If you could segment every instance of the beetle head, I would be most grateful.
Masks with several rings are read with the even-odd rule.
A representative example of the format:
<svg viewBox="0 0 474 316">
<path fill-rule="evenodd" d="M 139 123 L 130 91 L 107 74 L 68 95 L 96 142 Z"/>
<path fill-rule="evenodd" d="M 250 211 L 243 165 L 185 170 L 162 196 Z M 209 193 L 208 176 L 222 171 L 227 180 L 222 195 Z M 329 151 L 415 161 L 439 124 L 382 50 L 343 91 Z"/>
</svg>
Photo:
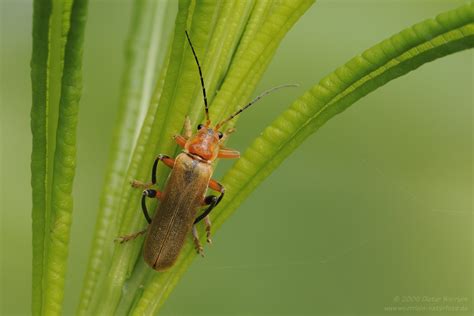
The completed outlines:
<svg viewBox="0 0 474 316">
<path fill-rule="evenodd" d="M 217 156 L 219 151 L 220 145 L 219 145 L 224 135 L 216 128 L 209 127 L 209 122 L 206 124 L 199 124 L 197 128 L 197 132 L 188 140 L 184 148 L 190 153 L 198 156 L 205 160 L 210 161 L 214 160 Z"/>
</svg>

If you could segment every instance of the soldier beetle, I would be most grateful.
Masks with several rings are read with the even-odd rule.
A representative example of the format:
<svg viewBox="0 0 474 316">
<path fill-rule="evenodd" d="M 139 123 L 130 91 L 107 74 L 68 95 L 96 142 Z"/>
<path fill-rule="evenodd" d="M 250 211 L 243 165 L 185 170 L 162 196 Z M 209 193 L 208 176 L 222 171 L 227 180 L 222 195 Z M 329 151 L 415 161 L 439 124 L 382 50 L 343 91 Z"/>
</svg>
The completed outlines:
<svg viewBox="0 0 474 316">
<path fill-rule="evenodd" d="M 281 85 L 265 91 L 249 103 L 231 115 L 214 126 L 211 126 L 205 87 L 201 69 L 198 59 L 187 31 L 185 33 L 198 67 L 205 107 L 206 123 L 197 125 L 197 132 L 193 135 L 189 118 L 185 118 L 184 135 L 174 135 L 175 142 L 184 150 L 174 159 L 165 155 L 160 155 L 155 159 L 152 170 L 151 182 L 145 183 L 136 180 L 132 181 L 132 186 L 144 189 L 141 202 L 143 214 L 149 224 L 146 229 L 137 233 L 120 237 L 120 243 L 133 239 L 142 234 L 146 234 L 143 253 L 145 262 L 157 271 L 163 271 L 171 267 L 175 263 L 184 244 L 187 235 L 192 231 L 193 240 L 197 252 L 203 256 L 203 248 L 199 240 L 196 224 L 203 220 L 206 228 L 207 242 L 211 244 L 211 222 L 208 214 L 217 206 L 224 196 L 225 192 L 224 186 L 217 181 L 211 178 L 213 171 L 212 163 L 218 158 L 239 158 L 240 154 L 237 150 L 226 148 L 222 145 L 225 140 L 234 129 L 228 129 L 224 134 L 220 130 L 222 126 L 256 102 L 264 96 L 278 89 L 295 85 Z M 156 184 L 156 175 L 159 160 L 172 169 L 163 192 L 149 188 Z M 146 198 L 156 198 L 161 201 L 153 217 L 149 215 L 146 204 Z M 208 188 L 219 192 L 219 196 L 211 195 L 205 196 Z M 198 210 L 202 207 L 207 208 L 197 217 Z"/>
</svg>

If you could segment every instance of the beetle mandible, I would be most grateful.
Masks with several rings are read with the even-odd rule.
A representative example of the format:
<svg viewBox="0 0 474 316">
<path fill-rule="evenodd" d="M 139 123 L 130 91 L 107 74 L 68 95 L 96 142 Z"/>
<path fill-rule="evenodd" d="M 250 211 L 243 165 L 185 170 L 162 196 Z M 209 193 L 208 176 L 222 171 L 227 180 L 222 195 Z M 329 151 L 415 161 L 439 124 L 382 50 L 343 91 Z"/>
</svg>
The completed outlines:
<svg viewBox="0 0 474 316">
<path fill-rule="evenodd" d="M 264 96 L 280 88 L 298 85 L 290 84 L 277 86 L 264 92 L 226 119 L 211 127 L 205 87 L 201 67 L 187 31 L 185 31 L 186 37 L 193 53 L 199 72 L 204 100 L 206 120 L 204 124 L 198 124 L 196 134 L 192 133 L 190 119 L 186 117 L 184 125 L 184 135 L 174 135 L 175 142 L 184 150 L 174 159 L 165 155 L 160 155 L 155 159 L 152 170 L 151 182 L 145 183 L 136 180 L 132 181 L 132 186 L 144 189 L 141 202 L 144 215 L 149 225 L 146 229 L 137 233 L 120 237 L 119 239 L 121 243 L 125 242 L 146 233 L 143 254 L 145 262 L 157 271 L 163 271 L 171 267 L 175 263 L 184 244 L 187 235 L 192 231 L 193 240 L 197 252 L 203 256 L 203 248 L 199 240 L 196 224 L 203 220 L 206 228 L 207 242 L 211 244 L 211 222 L 208 214 L 217 206 L 224 196 L 225 192 L 224 186 L 212 178 L 213 170 L 212 162 L 219 158 L 239 158 L 240 154 L 237 150 L 226 148 L 222 144 L 234 128 L 228 129 L 224 134 L 220 130 L 222 126 L 256 102 Z M 149 188 L 156 184 L 156 175 L 157 167 L 159 160 L 172 169 L 163 192 Z M 146 198 L 156 198 L 161 201 L 152 219 L 149 214 L 146 204 Z M 205 196 L 208 188 L 218 192 L 219 196 L 211 195 Z M 198 211 L 202 206 L 207 208 L 197 217 Z"/>
</svg>

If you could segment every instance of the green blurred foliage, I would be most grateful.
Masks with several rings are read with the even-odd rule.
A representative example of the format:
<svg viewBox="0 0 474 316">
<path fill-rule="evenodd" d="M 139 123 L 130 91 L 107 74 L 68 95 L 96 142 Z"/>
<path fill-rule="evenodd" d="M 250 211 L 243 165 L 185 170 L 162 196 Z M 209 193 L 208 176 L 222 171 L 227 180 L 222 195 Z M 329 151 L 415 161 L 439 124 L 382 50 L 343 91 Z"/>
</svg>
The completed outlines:
<svg viewBox="0 0 474 316">
<path fill-rule="evenodd" d="M 302 315 L 381 314 L 389 306 L 429 306 L 396 301 L 408 296 L 466 298 L 468 302 L 439 304 L 443 306 L 464 306 L 472 312 L 472 204 L 473 51 L 466 51 L 431 63 L 367 96 L 328 124 L 299 148 L 242 206 L 214 237 L 214 245 L 206 247 L 206 258 L 196 260 L 162 310 L 162 315 Z M 258 91 L 282 83 L 299 83 L 301 88 L 287 90 L 268 97 L 241 118 L 229 145 L 242 150 L 293 100 L 325 75 L 361 51 L 407 26 L 465 3 L 461 1 L 358 1 L 319 1 L 302 19 L 284 40 L 259 87 Z M 28 1 L 2 1 L 0 12 L 1 181 L 1 315 L 25 315 L 30 313 L 31 271 L 31 203 L 30 170 L 31 136 L 29 124 L 31 101 L 30 73 L 32 3 Z M 66 291 L 65 314 L 72 314 L 75 309 L 86 265 L 118 100 L 126 34 L 130 17 L 131 1 L 91 1 L 85 41 L 84 66 L 84 93 L 80 106 L 77 174 L 74 189 L 75 203 Z M 221 162 L 216 172 L 218 178 L 232 162 Z"/>
</svg>

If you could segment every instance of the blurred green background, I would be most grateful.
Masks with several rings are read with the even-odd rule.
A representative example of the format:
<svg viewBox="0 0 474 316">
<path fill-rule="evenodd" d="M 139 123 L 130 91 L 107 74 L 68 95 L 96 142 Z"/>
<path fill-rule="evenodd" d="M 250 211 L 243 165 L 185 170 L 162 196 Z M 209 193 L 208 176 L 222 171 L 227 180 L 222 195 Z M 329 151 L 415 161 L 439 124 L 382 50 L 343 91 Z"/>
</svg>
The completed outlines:
<svg viewBox="0 0 474 316">
<path fill-rule="evenodd" d="M 163 315 L 408 315 L 420 313 L 388 311 L 391 307 L 422 308 L 431 306 L 467 308 L 455 315 L 472 315 L 473 219 L 473 149 L 473 52 L 466 51 L 431 63 L 371 94 L 331 121 L 301 146 L 240 208 L 214 237 L 214 245 L 206 247 L 206 257 L 196 259 L 161 311 Z M 243 151 L 262 129 L 296 98 L 325 75 L 359 52 L 407 26 L 459 5 L 466 1 L 348 1 L 317 2 L 286 37 L 259 86 L 258 91 L 282 83 L 299 83 L 301 88 L 285 90 L 268 97 L 242 116 L 229 145 Z M 29 118 L 31 103 L 30 68 L 32 2 L 2 0 L 0 24 L 1 159 L 1 315 L 26 315 L 30 313 L 31 269 L 31 203 L 30 170 L 31 136 Z M 84 92 L 80 106 L 77 173 L 74 189 L 74 219 L 66 287 L 65 315 L 72 314 L 75 310 L 86 265 L 117 105 L 124 57 L 123 48 L 130 18 L 131 1 L 102 1 L 90 1 L 84 58 Z M 443 299 L 439 303 L 415 302 L 422 297 Z M 231 163 L 220 163 L 217 172 L 218 179 Z M 423 314 L 453 315 L 446 311 Z"/>
</svg>

